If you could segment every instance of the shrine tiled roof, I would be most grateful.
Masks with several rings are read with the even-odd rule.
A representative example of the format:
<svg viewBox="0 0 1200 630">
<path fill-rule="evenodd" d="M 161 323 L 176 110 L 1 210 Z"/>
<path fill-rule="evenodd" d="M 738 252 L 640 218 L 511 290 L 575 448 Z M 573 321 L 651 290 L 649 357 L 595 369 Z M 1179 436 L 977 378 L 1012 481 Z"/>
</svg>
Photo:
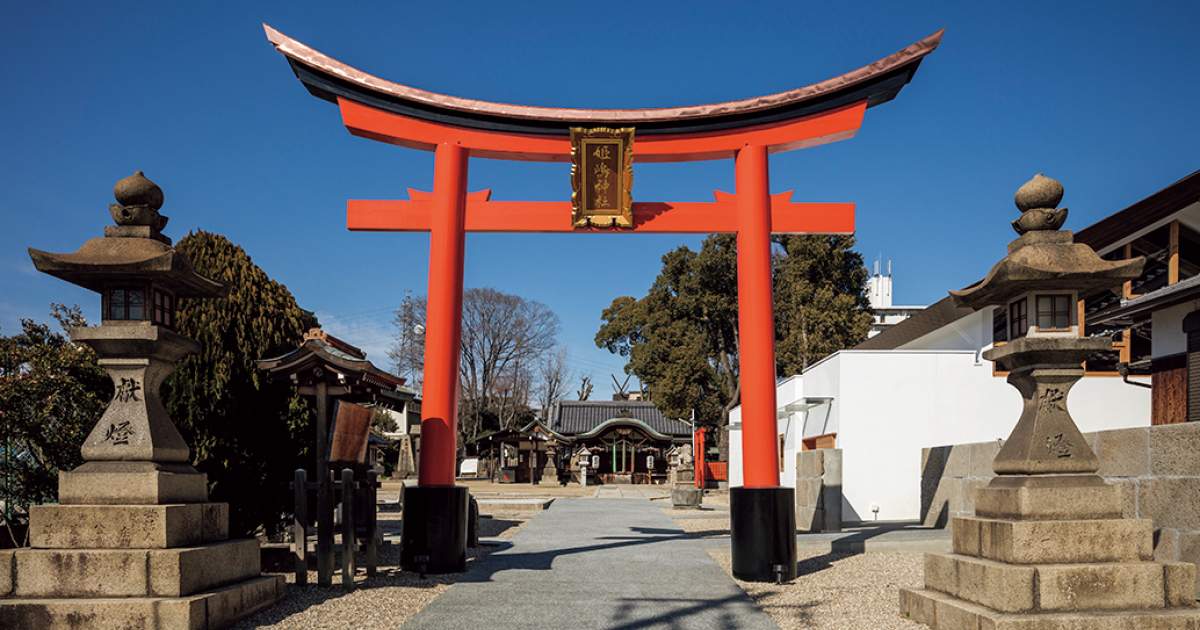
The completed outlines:
<svg viewBox="0 0 1200 630">
<path fill-rule="evenodd" d="M 687 422 L 667 418 L 655 407 L 654 403 L 646 401 L 561 401 L 552 407 L 548 424 L 549 429 L 563 435 L 575 435 L 589 432 L 607 421 L 622 418 L 636 420 L 659 433 L 672 436 L 689 436 L 692 430 Z"/>
</svg>

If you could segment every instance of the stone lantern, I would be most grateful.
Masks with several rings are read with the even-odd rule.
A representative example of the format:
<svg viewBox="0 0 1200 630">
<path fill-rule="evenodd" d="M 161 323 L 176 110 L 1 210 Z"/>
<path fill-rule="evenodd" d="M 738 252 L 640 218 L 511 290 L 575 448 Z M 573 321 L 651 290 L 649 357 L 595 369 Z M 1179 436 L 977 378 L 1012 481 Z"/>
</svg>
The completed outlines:
<svg viewBox="0 0 1200 630">
<path fill-rule="evenodd" d="M 174 331 L 177 298 L 213 298 L 228 295 L 229 286 L 198 274 L 184 255 L 172 248 L 170 239 L 160 233 L 168 219 L 158 214 L 164 199 L 161 189 L 139 172 L 116 183 L 114 194 L 119 203 L 109 207 L 116 226 L 107 226 L 104 237 L 90 239 L 74 254 L 55 254 L 29 249 L 36 269 L 101 294 L 102 325 L 71 330 L 71 340 L 93 347 L 99 357 L 98 363 L 113 377 L 115 397 L 83 445 L 82 456 L 89 463 L 60 477 L 60 500 L 68 502 L 85 493 L 91 501 L 195 501 L 206 495 L 205 477 L 188 465 L 190 451 L 162 405 L 158 388 L 174 368 L 175 361 L 201 350 L 200 344 Z M 92 483 L 90 474 L 119 471 L 123 478 L 122 484 L 113 484 L 113 478 L 105 477 L 103 485 Z"/>
<path fill-rule="evenodd" d="M 1122 491 L 1096 474 L 1100 463 L 1067 410 L 1068 391 L 1084 374 L 1083 362 L 1095 353 L 1112 349 L 1111 339 L 1082 337 L 1077 301 L 1139 277 L 1145 259 L 1104 261 L 1088 246 L 1074 242 L 1072 231 L 1060 231 L 1068 210 L 1056 207 L 1064 195 L 1061 184 L 1040 174 L 1019 189 L 1014 200 L 1023 215 L 1012 224 L 1020 236 L 1008 245 L 1008 253 L 979 284 L 951 293 L 957 306 L 1006 308 L 1010 340 L 983 353 L 984 358 L 995 362 L 1024 400 L 1016 426 L 994 460 L 995 477 L 975 495 L 975 516 L 953 519 L 953 554 L 926 554 L 925 589 L 900 589 L 901 613 L 934 628 L 1086 628 L 1197 627 L 1200 611 L 1194 607 L 1195 566 L 1187 563 L 1154 563 L 1152 520 L 1123 518 Z"/>
<path fill-rule="evenodd" d="M 0 586 L 0 628 L 128 628 L 189 629 L 219 628 L 281 599 L 285 590 L 282 576 L 262 576 L 257 540 L 228 540 L 228 504 L 208 502 L 207 479 L 189 464 L 189 449 L 160 400 L 159 387 L 181 357 L 201 352 L 200 344 L 174 331 L 176 301 L 181 298 L 214 298 L 228 295 L 229 285 L 201 276 L 161 232 L 168 219 L 158 213 L 163 203 L 163 191 L 140 172 L 115 184 L 111 215 L 117 223 L 70 255 L 28 250 L 36 269 L 101 294 L 101 325 L 71 329 L 72 341 L 92 347 L 114 382 L 114 397 L 80 449 L 86 463 L 59 476 L 59 505 L 30 506 L 30 548 L 0 552 Z"/>
</svg>

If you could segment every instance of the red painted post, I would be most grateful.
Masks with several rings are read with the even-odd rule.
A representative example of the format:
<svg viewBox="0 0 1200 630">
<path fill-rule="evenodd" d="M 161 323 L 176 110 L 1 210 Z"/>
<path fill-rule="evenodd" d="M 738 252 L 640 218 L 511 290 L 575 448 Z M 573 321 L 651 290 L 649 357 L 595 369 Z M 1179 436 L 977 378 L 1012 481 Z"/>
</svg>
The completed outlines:
<svg viewBox="0 0 1200 630">
<path fill-rule="evenodd" d="M 774 337 L 770 234 L 771 230 L 768 155 L 766 146 L 747 146 L 739 151 L 735 159 L 738 218 L 737 257 L 743 447 L 743 484 L 747 489 L 779 486 L 776 433 Z"/>
<path fill-rule="evenodd" d="M 421 438 L 422 446 L 418 480 L 420 486 L 454 486 L 457 439 L 457 421 L 464 257 L 466 192 L 468 163 L 468 151 L 457 144 L 442 144 L 436 148 L 430 248 L 430 268 L 428 292 Z"/>
</svg>

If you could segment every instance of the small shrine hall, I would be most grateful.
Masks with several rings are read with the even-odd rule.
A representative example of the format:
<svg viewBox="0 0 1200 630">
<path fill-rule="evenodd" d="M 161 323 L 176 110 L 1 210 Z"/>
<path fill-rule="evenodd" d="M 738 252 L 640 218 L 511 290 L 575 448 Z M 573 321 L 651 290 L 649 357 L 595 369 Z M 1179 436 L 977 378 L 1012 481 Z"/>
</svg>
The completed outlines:
<svg viewBox="0 0 1200 630">
<path fill-rule="evenodd" d="M 580 452 L 586 453 L 588 483 L 633 483 L 638 484 L 665 483 L 667 479 L 669 452 L 677 446 L 690 443 L 692 439 L 691 427 L 684 421 L 666 418 L 650 401 L 564 401 L 553 404 L 546 420 L 535 420 L 519 430 L 508 430 L 495 434 L 483 443 L 487 445 L 484 457 L 504 457 L 501 466 L 492 475 L 504 482 L 529 483 L 556 483 L 569 478 L 578 481 Z"/>
</svg>

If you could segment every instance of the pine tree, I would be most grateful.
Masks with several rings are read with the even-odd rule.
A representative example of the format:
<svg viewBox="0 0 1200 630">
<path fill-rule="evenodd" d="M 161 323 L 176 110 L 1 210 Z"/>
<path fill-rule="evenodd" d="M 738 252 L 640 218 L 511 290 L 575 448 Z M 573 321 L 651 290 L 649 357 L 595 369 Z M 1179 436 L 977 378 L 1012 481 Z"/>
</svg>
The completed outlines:
<svg viewBox="0 0 1200 630">
<path fill-rule="evenodd" d="M 192 450 L 193 465 L 208 475 L 211 500 L 230 504 L 230 533 L 236 535 L 273 534 L 282 527 L 291 502 L 288 484 L 295 468 L 315 468 L 312 406 L 291 384 L 269 380 L 255 365 L 256 360 L 284 355 L 301 345 L 304 331 L 317 324 L 312 314 L 300 308 L 285 286 L 269 278 L 242 249 L 222 236 L 202 231 L 191 233 L 179 241 L 175 248 L 186 255 L 200 274 L 233 284 L 228 298 L 180 300 L 177 311 L 177 331 L 202 343 L 202 353 L 181 360 L 163 388 L 165 406 Z"/>
</svg>

